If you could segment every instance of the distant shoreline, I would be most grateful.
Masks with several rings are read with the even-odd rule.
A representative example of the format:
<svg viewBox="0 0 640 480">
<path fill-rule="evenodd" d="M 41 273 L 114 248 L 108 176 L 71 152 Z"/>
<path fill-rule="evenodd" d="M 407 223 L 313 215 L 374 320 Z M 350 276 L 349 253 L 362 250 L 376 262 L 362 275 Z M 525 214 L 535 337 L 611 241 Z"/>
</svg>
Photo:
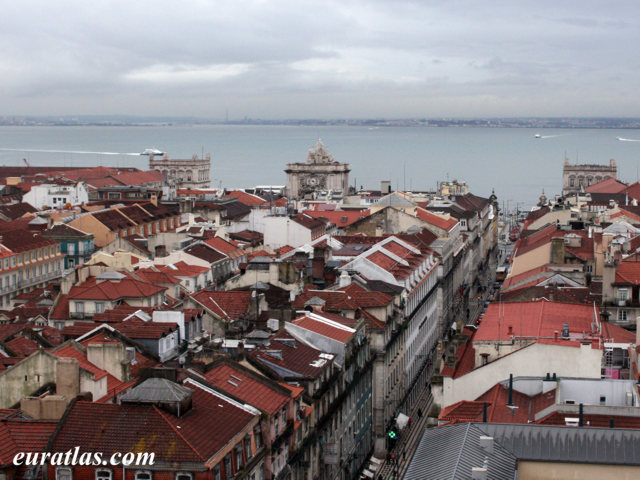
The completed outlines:
<svg viewBox="0 0 640 480">
<path fill-rule="evenodd" d="M 444 127 L 477 128 L 522 128 L 545 129 L 640 129 L 640 118 L 526 118 L 428 119 L 335 119 L 328 120 L 314 119 L 267 120 L 249 118 L 237 121 L 220 121 L 190 118 L 147 118 L 73 117 L 59 117 L 55 118 L 45 117 L 12 116 L 0 118 L 0 126 L 40 127 L 137 127 L 206 126 L 210 125 L 233 126 L 336 126 L 382 128 L 405 127 L 433 128 Z"/>
</svg>

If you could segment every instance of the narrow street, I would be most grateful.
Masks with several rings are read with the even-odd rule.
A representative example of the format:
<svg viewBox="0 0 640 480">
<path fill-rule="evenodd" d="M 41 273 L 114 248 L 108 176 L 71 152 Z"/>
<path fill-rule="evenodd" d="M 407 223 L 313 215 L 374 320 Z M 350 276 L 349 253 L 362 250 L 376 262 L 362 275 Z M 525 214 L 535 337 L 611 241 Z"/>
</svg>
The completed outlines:
<svg viewBox="0 0 640 480">
<path fill-rule="evenodd" d="M 433 399 L 428 388 L 423 388 L 422 393 L 414 408 L 410 412 L 410 417 L 412 421 L 402 432 L 395 446 L 386 460 L 376 474 L 376 480 L 393 480 L 400 479 L 406 470 L 413 455 L 419 443 L 426 425 L 427 417 L 433 403 Z M 418 414 L 418 409 L 423 413 L 420 417 Z M 395 457 L 395 461 L 390 460 L 391 457 Z"/>
</svg>

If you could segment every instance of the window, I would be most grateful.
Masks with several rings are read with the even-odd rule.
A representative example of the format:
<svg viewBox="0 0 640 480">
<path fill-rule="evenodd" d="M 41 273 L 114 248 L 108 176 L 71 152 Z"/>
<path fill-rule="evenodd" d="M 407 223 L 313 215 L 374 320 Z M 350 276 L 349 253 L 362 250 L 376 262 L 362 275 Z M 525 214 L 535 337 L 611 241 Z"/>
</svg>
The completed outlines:
<svg viewBox="0 0 640 480">
<path fill-rule="evenodd" d="M 252 454 L 251 443 L 251 437 L 247 434 L 244 439 L 244 446 L 247 458 L 247 459 L 251 458 Z"/>
<path fill-rule="evenodd" d="M 76 313 L 84 313 L 84 303 L 82 302 L 75 302 L 75 309 Z"/>
<path fill-rule="evenodd" d="M 73 478 L 72 472 L 71 468 L 67 467 L 60 467 L 58 468 L 57 468 L 55 473 L 56 473 L 55 479 L 58 480 L 72 480 Z"/>
<path fill-rule="evenodd" d="M 176 480 L 193 480 L 193 476 L 191 473 L 187 472 L 178 472 L 176 475 Z"/>
<path fill-rule="evenodd" d="M 95 480 L 112 480 L 112 471 L 108 469 L 97 469 L 95 475 Z"/>
<path fill-rule="evenodd" d="M 96 302 L 95 305 L 95 312 L 98 313 L 103 313 L 104 311 L 104 303 L 102 302 Z"/>
<path fill-rule="evenodd" d="M 257 425 L 254 429 L 254 435 L 257 449 L 260 449 L 263 445 L 261 430 L 261 429 L 260 425 Z"/>
<path fill-rule="evenodd" d="M 618 310 L 617 319 L 618 322 L 622 322 L 626 323 L 627 321 L 627 311 L 625 310 Z"/>
<path fill-rule="evenodd" d="M 618 299 L 622 301 L 626 301 L 628 298 L 628 289 L 624 288 L 620 288 L 619 290 L 618 288 Z"/>
<path fill-rule="evenodd" d="M 241 469 L 243 464 L 242 446 L 241 444 L 237 444 L 234 449 L 236 468 L 237 470 Z"/>
<path fill-rule="evenodd" d="M 151 472 L 147 471 L 137 471 L 135 474 L 135 480 L 150 480 L 152 479 L 152 475 Z"/>
<path fill-rule="evenodd" d="M 67 254 L 70 255 L 74 255 L 75 253 L 75 246 L 73 243 L 69 243 L 68 245 L 67 243 Z"/>
<path fill-rule="evenodd" d="M 224 459 L 225 475 L 226 480 L 230 480 L 233 477 L 232 466 L 231 454 L 227 454 Z"/>
<path fill-rule="evenodd" d="M 220 466 L 218 465 L 216 465 L 213 470 L 213 480 L 221 480 Z"/>
</svg>

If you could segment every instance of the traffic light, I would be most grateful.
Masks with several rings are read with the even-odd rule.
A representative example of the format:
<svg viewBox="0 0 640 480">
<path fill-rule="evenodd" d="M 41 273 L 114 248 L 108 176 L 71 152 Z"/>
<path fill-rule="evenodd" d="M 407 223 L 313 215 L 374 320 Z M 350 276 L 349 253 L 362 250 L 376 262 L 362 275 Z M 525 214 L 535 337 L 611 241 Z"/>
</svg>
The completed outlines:
<svg viewBox="0 0 640 480">
<path fill-rule="evenodd" d="M 388 436 L 391 441 L 393 441 L 397 440 L 398 436 L 395 430 L 391 430 L 388 432 Z"/>
</svg>

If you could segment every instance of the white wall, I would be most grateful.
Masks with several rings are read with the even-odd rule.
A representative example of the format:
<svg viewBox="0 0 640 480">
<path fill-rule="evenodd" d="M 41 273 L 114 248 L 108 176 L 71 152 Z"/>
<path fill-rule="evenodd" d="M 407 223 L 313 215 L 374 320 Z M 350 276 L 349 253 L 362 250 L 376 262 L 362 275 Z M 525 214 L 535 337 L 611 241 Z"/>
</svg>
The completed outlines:
<svg viewBox="0 0 640 480">
<path fill-rule="evenodd" d="M 601 370 L 602 351 L 587 345 L 576 347 L 561 346 L 536 343 L 510 354 L 486 365 L 476 369 L 465 375 L 456 379 L 448 377 L 443 377 L 442 408 L 462 400 L 473 401 L 497 383 L 509 378 L 509 373 L 515 376 L 530 376 L 543 377 L 548 373 L 555 373 L 559 376 L 564 377 L 595 378 L 600 380 Z"/>
<path fill-rule="evenodd" d="M 72 205 L 79 205 L 88 202 L 88 191 L 85 183 L 79 181 L 75 186 L 71 185 L 41 184 L 33 186 L 30 191 L 23 196 L 23 201 L 38 209 L 42 209 L 42 207 L 47 206 L 50 208 L 56 208 L 61 207 L 68 203 Z M 55 204 L 53 201 L 54 197 L 56 200 Z"/>
<path fill-rule="evenodd" d="M 286 216 L 270 216 L 264 218 L 264 247 L 274 249 L 287 245 L 296 248 L 312 241 L 311 235 L 311 231 Z"/>
</svg>

